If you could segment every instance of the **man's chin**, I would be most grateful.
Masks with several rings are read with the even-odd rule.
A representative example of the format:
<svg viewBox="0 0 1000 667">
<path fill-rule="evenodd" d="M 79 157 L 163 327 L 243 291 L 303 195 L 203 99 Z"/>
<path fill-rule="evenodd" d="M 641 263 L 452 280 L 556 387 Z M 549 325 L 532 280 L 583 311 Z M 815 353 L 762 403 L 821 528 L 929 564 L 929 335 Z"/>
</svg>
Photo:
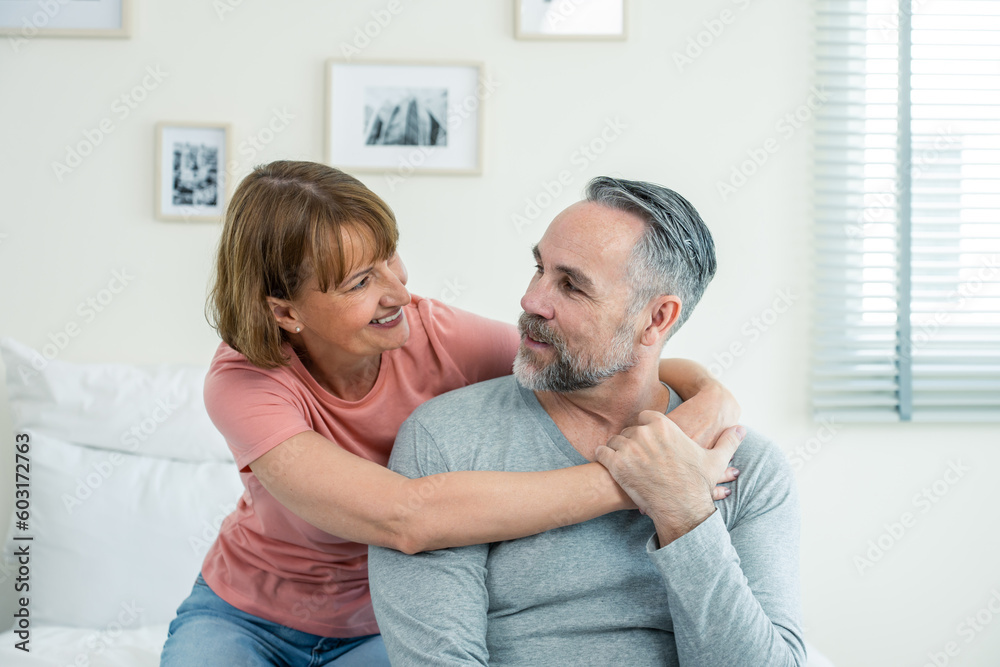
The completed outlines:
<svg viewBox="0 0 1000 667">
<path fill-rule="evenodd" d="M 543 368 L 537 364 L 532 351 L 528 350 L 522 346 L 514 360 L 513 369 L 513 374 L 518 382 L 525 387 L 529 389 L 536 390 Z"/>
</svg>

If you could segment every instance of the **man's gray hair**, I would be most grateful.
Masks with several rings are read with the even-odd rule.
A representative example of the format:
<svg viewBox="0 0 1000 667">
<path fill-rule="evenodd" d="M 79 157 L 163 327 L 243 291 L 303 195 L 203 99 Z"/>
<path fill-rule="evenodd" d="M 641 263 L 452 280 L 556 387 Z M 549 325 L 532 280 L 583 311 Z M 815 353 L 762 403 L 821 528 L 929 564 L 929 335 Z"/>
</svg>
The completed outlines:
<svg viewBox="0 0 1000 667">
<path fill-rule="evenodd" d="M 682 303 L 680 315 L 667 338 L 673 335 L 688 318 L 716 272 L 717 265 L 713 238 L 697 211 L 684 197 L 665 187 L 650 183 L 598 176 L 589 182 L 586 192 L 587 201 L 638 216 L 646 223 L 646 231 L 634 247 L 629 258 L 628 272 L 632 288 L 632 301 L 627 312 L 629 317 L 633 317 L 654 298 L 665 294 L 678 296 Z"/>
</svg>

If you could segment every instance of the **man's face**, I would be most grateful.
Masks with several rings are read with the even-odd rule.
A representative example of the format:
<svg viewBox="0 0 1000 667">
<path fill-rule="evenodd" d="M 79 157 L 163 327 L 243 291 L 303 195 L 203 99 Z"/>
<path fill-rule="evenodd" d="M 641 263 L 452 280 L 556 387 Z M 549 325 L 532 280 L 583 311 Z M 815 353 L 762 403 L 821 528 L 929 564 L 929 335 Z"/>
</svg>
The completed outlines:
<svg viewBox="0 0 1000 667">
<path fill-rule="evenodd" d="M 626 264 L 631 251 L 645 229 L 639 217 L 587 202 L 579 202 L 556 217 L 535 249 L 536 272 L 521 302 L 524 311 L 518 324 L 523 338 L 514 365 L 515 376 L 527 388 L 537 391 L 571 392 L 596 386 L 608 378 L 632 368 L 637 362 L 638 333 L 635 318 L 625 319 L 631 297 Z"/>
</svg>

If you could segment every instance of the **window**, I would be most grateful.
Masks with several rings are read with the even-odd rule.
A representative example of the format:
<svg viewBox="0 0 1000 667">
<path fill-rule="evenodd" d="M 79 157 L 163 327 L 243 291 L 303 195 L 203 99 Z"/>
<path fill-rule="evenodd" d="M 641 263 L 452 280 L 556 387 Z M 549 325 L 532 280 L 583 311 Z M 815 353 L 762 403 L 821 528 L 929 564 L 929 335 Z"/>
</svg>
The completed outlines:
<svg viewBox="0 0 1000 667">
<path fill-rule="evenodd" d="M 818 80 L 830 100 L 817 113 L 815 164 L 816 278 L 813 404 L 815 416 L 848 421 L 1000 421 L 1000 3 L 995 0 L 819 0 L 817 58 Z"/>
</svg>

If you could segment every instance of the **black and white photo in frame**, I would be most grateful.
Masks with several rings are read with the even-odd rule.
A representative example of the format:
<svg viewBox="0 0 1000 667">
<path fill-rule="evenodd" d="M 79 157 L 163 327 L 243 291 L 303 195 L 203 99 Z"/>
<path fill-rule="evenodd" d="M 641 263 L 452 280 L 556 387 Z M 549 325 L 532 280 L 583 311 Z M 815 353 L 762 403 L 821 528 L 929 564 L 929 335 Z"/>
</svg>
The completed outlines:
<svg viewBox="0 0 1000 667">
<path fill-rule="evenodd" d="M 481 122 L 483 101 L 488 95 L 488 87 L 483 78 L 481 63 L 421 63 L 353 62 L 330 60 L 327 68 L 325 160 L 331 165 L 349 171 L 376 172 L 403 177 L 416 173 L 441 174 L 481 174 Z"/>
<path fill-rule="evenodd" d="M 515 0 L 515 36 L 520 39 L 557 39 L 622 40 L 626 38 L 626 0 Z"/>
<path fill-rule="evenodd" d="M 228 178 L 226 166 L 229 155 L 229 127 L 223 124 L 159 123 L 157 127 L 157 138 L 155 214 L 157 218 L 165 220 L 199 221 L 220 221 L 225 213 Z"/>
</svg>

